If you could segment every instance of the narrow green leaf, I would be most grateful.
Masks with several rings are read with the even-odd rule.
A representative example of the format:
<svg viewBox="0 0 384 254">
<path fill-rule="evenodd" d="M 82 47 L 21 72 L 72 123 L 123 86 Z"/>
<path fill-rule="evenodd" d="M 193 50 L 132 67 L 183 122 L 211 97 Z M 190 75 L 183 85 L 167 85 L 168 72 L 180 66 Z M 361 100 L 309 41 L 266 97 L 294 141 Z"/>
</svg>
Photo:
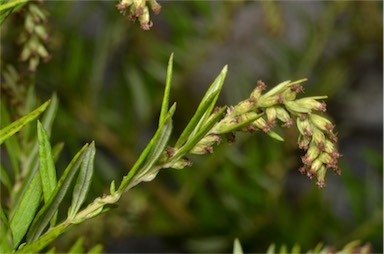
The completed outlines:
<svg viewBox="0 0 384 254">
<path fill-rule="evenodd" d="M 166 84 L 163 98 L 161 110 L 159 120 L 159 125 L 164 121 L 166 116 L 168 112 L 169 100 L 170 91 L 172 75 L 173 63 L 173 58 L 174 54 L 172 53 L 169 59 L 167 71 L 166 82 Z"/>
<path fill-rule="evenodd" d="M 49 136 L 50 136 L 52 128 L 53 123 L 58 109 L 58 106 L 59 102 L 56 94 L 54 93 L 51 98 L 51 101 L 49 106 L 44 114 L 42 118 L 42 124 L 48 135 Z"/>
<path fill-rule="evenodd" d="M 0 181 L 7 189 L 10 194 L 12 190 L 12 186 L 11 181 L 6 171 L 0 163 Z"/>
<path fill-rule="evenodd" d="M 184 144 L 188 139 L 193 132 L 195 133 L 200 129 L 195 126 L 201 126 L 206 118 L 210 115 L 214 105 L 216 102 L 226 76 L 227 70 L 227 66 L 225 66 L 215 80 L 211 85 L 205 94 L 194 115 L 180 136 L 178 140 L 175 145 L 175 148 L 178 148 Z"/>
<path fill-rule="evenodd" d="M 49 100 L 43 104 L 39 107 L 30 113 L 22 117 L 9 125 L 5 127 L 0 130 L 0 144 L 2 144 L 6 139 L 14 134 L 24 127 L 27 124 L 32 121 L 36 118 L 46 109 L 49 104 L 51 100 Z"/>
<path fill-rule="evenodd" d="M 39 172 L 36 172 L 33 177 L 21 199 L 19 204 L 13 215 L 10 219 L 10 227 L 12 231 L 14 244 L 15 249 L 20 243 L 28 229 L 34 217 L 41 199 L 42 193 L 42 189 L 40 176 Z"/>
<path fill-rule="evenodd" d="M 153 146 L 153 148 L 149 156 L 148 157 L 147 162 L 138 174 L 136 178 L 137 180 L 142 181 L 150 181 L 154 179 L 157 174 L 159 169 L 156 169 L 151 172 L 149 172 L 157 161 L 161 155 L 164 151 L 168 143 L 172 130 L 173 125 L 171 117 L 168 115 L 164 121 L 165 121 L 158 138 Z"/>
<path fill-rule="evenodd" d="M 29 1 L 27 0 L 12 0 L 8 2 L 0 5 L 0 11 L 5 11 L 3 10 L 11 9 L 17 7 L 21 5 L 23 5 L 27 2 Z"/>
<path fill-rule="evenodd" d="M 118 189 L 119 192 L 124 191 L 141 168 L 144 163 L 145 163 L 146 159 L 153 149 L 154 146 L 158 141 L 160 134 L 165 123 L 162 123 L 158 128 L 151 140 L 143 151 L 134 165 L 127 175 L 124 177 Z M 175 111 L 176 107 L 176 103 L 174 103 L 172 107 L 171 107 L 165 120 L 165 122 L 172 117 Z"/>
<path fill-rule="evenodd" d="M 69 209 L 68 214 L 68 218 L 73 218 L 79 210 L 85 199 L 89 189 L 93 173 L 94 167 L 94 160 L 96 151 L 94 142 L 92 142 L 85 152 L 85 154 L 77 180 L 74 189 L 72 197 L 72 203 Z"/>
<path fill-rule="evenodd" d="M 234 243 L 233 254 L 243 254 L 243 251 L 239 240 L 236 238 L 234 241 Z"/>
<path fill-rule="evenodd" d="M 37 126 L 38 132 L 39 154 L 39 170 L 41 178 L 44 200 L 46 204 L 48 202 L 57 184 L 56 169 L 55 167 L 48 135 L 39 120 Z"/>
<path fill-rule="evenodd" d="M 14 0 L 6 3 L 1 4 L 0 7 L 0 25 L 4 22 L 7 17 L 14 12 L 20 9 L 28 0 Z"/>
<path fill-rule="evenodd" d="M 42 233 L 49 222 L 56 212 L 68 189 L 72 180 L 78 169 L 84 157 L 84 152 L 88 146 L 87 143 L 75 156 L 69 164 L 58 182 L 56 187 L 49 200 L 38 213 L 33 221 L 30 229 L 27 235 L 27 243 L 30 243 L 36 240 Z"/>
<path fill-rule="evenodd" d="M 8 220 L 6 215 L 3 210 L 1 204 L 0 207 L 0 234 L 1 238 L 0 243 L 0 253 L 11 253 L 13 249 L 13 241 L 11 232 Z"/>
<path fill-rule="evenodd" d="M 104 245 L 98 244 L 96 245 L 87 252 L 90 254 L 96 254 L 103 253 L 103 246 Z"/>
<path fill-rule="evenodd" d="M 48 135 L 42 124 L 38 121 L 37 127 L 39 150 L 39 169 L 41 180 L 43 191 L 44 202 L 47 203 L 49 200 L 57 184 L 56 168 L 55 168 L 53 155 L 52 154 L 52 149 L 50 144 Z M 51 227 L 55 224 L 57 216 L 57 212 L 53 217 L 51 221 Z"/>
<path fill-rule="evenodd" d="M 54 240 L 59 236 L 63 234 L 70 224 L 65 222 L 53 228 L 48 232 L 40 237 L 35 241 L 29 244 L 28 243 L 16 251 L 16 253 L 38 253 L 50 243 Z"/>
<path fill-rule="evenodd" d="M 187 143 L 180 148 L 176 153 L 174 157 L 178 160 L 191 150 L 211 129 L 218 120 L 222 115 L 226 108 L 224 106 L 221 110 L 213 114 L 209 120 L 205 123 L 204 127 L 201 128 L 198 133 L 197 133 L 187 141 Z"/>
<path fill-rule="evenodd" d="M 19 163 L 19 159 L 21 155 L 21 151 L 20 146 L 15 136 L 12 136 L 5 140 L 5 146 L 11 163 L 15 178 L 19 176 L 20 172 Z M 2 100 L 0 102 L 1 106 L 0 107 L 1 114 L 0 112 L 0 127 L 2 128 L 10 124 L 11 122 L 9 114 L 7 109 Z"/>
<path fill-rule="evenodd" d="M 70 254 L 83 253 L 85 252 L 83 244 L 84 244 L 84 238 L 82 237 L 78 238 L 77 240 L 68 252 Z"/>
</svg>

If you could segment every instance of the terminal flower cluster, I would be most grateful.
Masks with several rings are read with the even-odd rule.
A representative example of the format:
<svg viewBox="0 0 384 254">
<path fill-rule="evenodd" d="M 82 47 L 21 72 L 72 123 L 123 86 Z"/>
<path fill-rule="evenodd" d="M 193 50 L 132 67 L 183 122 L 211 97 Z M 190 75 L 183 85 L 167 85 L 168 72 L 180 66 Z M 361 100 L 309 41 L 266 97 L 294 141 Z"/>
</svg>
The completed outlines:
<svg viewBox="0 0 384 254">
<path fill-rule="evenodd" d="M 190 152 L 196 154 L 201 154 L 214 152 L 212 146 L 220 142 L 223 135 L 227 137 L 231 142 L 234 138 L 235 131 L 253 132 L 259 130 L 278 140 L 283 141 L 283 138 L 272 129 L 279 123 L 283 127 L 290 127 L 295 125 L 299 131 L 298 143 L 298 147 L 306 151 L 305 155 L 301 158 L 304 165 L 298 170 L 302 173 L 305 174 L 310 178 L 316 177 L 318 187 L 325 187 L 325 177 L 327 169 L 331 169 L 338 174 L 341 172 L 338 166 L 338 159 L 340 155 L 336 148 L 337 140 L 337 135 L 333 132 L 334 126 L 331 121 L 319 114 L 326 111 L 326 104 L 319 100 L 327 98 L 326 96 L 306 97 L 300 99 L 296 99 L 297 94 L 304 90 L 301 84 L 305 79 L 293 82 L 287 81 L 281 83 L 267 92 L 263 94 L 266 89 L 266 85 L 261 81 L 258 82 L 256 87 L 248 99 L 242 101 L 235 106 L 228 107 L 225 115 L 209 132 Z"/>
<path fill-rule="evenodd" d="M 121 0 L 116 6 L 119 11 L 123 14 L 126 15 L 124 14 L 128 11 L 129 12 L 128 17 L 131 21 L 134 21 L 139 20 L 141 28 L 144 30 L 149 30 L 153 25 L 152 21 L 150 19 L 149 10 L 148 5 L 152 10 L 153 12 L 157 14 L 160 12 L 161 8 L 160 4 L 157 3 L 156 0 Z"/>
</svg>

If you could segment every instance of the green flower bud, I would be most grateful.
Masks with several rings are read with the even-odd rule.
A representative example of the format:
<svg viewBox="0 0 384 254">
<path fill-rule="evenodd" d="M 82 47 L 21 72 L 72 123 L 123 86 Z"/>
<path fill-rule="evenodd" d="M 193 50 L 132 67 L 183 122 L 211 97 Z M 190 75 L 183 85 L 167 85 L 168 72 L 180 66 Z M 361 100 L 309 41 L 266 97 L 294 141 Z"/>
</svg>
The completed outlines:
<svg viewBox="0 0 384 254">
<path fill-rule="evenodd" d="M 290 127 L 293 123 L 292 119 L 289 114 L 283 107 L 277 106 L 275 107 L 276 113 L 276 117 L 281 121 L 284 123 L 283 126 L 284 127 Z"/>
<path fill-rule="evenodd" d="M 320 102 L 316 100 L 319 99 L 328 98 L 325 96 L 318 96 L 316 97 L 308 97 L 296 100 L 296 104 L 300 106 L 298 107 L 302 107 L 308 109 L 309 111 L 316 110 L 324 112 L 326 111 L 326 105 L 324 102 Z"/>
<path fill-rule="evenodd" d="M 159 13 L 161 9 L 161 5 L 156 2 L 156 0 L 149 0 L 148 2 L 150 7 L 156 15 L 157 14 Z"/>
<path fill-rule="evenodd" d="M 281 95 L 277 95 L 271 96 L 262 95 L 259 99 L 258 104 L 259 107 L 263 107 L 266 108 L 279 104 L 283 103 L 283 97 Z"/>
<path fill-rule="evenodd" d="M 334 127 L 334 125 L 327 119 L 323 117 L 316 114 L 311 114 L 310 118 L 312 122 L 315 126 L 321 130 L 329 132 L 331 132 Z"/>
<path fill-rule="evenodd" d="M 270 131 L 270 127 L 262 117 L 259 118 L 253 122 L 252 121 L 252 125 L 253 125 L 258 128 L 262 130 L 266 133 L 268 133 Z"/>
<path fill-rule="evenodd" d="M 181 158 L 181 159 L 177 161 L 173 164 L 170 167 L 174 169 L 183 169 L 184 167 L 188 167 L 192 166 L 193 163 L 188 159 L 186 158 Z"/>
<path fill-rule="evenodd" d="M 44 26 L 40 25 L 36 25 L 38 26 L 35 26 L 34 31 L 39 38 L 43 40 L 47 40 L 48 39 L 48 35 L 46 31 Z"/>
<path fill-rule="evenodd" d="M 276 107 L 268 107 L 270 108 L 266 108 L 266 115 L 269 122 L 274 123 L 276 120 L 277 116 L 277 112 Z"/>
<path fill-rule="evenodd" d="M 314 160 L 319 157 L 320 151 L 316 145 L 310 145 L 305 156 L 301 158 L 303 159 L 302 160 L 304 164 L 305 165 L 311 165 Z"/>
<path fill-rule="evenodd" d="M 149 30 L 152 26 L 153 24 L 151 20 L 150 19 L 149 11 L 147 6 L 145 6 L 141 15 L 139 15 L 139 21 L 142 29 L 145 30 Z"/>
<path fill-rule="evenodd" d="M 314 129 L 312 123 L 307 119 L 301 120 L 303 119 L 297 118 L 297 125 L 298 129 L 301 134 L 301 135 L 308 136 L 308 137 L 312 135 Z"/>
<path fill-rule="evenodd" d="M 251 99 L 258 100 L 261 94 L 266 88 L 266 86 L 264 82 L 260 81 L 258 81 L 257 84 L 256 88 L 253 90 L 250 96 Z"/>
<path fill-rule="evenodd" d="M 20 61 L 25 61 L 30 58 L 32 52 L 30 48 L 25 45 L 22 50 L 21 54 L 20 55 Z"/>
<path fill-rule="evenodd" d="M 313 128 L 313 132 L 312 139 L 318 146 L 322 146 L 320 145 L 325 144 L 325 140 L 326 140 L 325 136 L 323 132 L 316 128 Z"/>
<path fill-rule="evenodd" d="M 295 114 L 304 113 L 309 113 L 312 111 L 306 107 L 304 107 L 296 102 L 297 101 L 284 101 L 284 104 L 289 111 Z"/>
<path fill-rule="evenodd" d="M 317 171 L 316 178 L 317 176 L 317 181 L 316 183 L 319 188 L 321 188 L 325 187 L 325 178 L 326 172 L 327 170 L 325 166 L 324 165 Z"/>
<path fill-rule="evenodd" d="M 305 150 L 307 149 L 309 144 L 311 141 L 310 137 L 305 136 L 303 135 L 299 135 L 298 140 L 298 145 L 300 149 L 304 149 Z"/>
</svg>

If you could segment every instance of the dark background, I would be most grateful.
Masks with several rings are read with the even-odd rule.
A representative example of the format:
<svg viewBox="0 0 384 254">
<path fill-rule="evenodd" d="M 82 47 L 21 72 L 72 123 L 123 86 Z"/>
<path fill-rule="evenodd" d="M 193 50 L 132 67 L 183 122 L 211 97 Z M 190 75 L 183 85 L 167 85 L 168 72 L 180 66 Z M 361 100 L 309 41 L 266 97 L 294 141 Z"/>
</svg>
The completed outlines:
<svg viewBox="0 0 384 254">
<path fill-rule="evenodd" d="M 336 130 L 339 134 L 341 176 L 328 172 L 326 189 L 318 189 L 313 182 L 299 173 L 301 151 L 296 148 L 297 134 L 293 129 L 284 131 L 285 143 L 275 141 L 259 132 L 253 135 L 238 135 L 235 144 L 222 143 L 210 156 L 193 156 L 194 166 L 179 171 L 164 169 L 153 182 L 139 185 L 122 198 L 117 209 L 78 226 L 67 233 L 55 243 L 64 252 L 79 236 L 83 236 L 88 247 L 101 242 L 107 252 L 231 252 L 234 238 L 239 238 L 245 252 L 265 252 L 271 243 L 293 245 L 297 242 L 306 251 L 320 242 L 338 248 L 355 239 L 372 245 L 374 252 L 382 253 L 383 147 L 383 6 L 381 1 L 168 1 L 160 2 L 162 9 L 159 15 L 150 14 L 154 24 L 150 31 L 144 31 L 117 11 L 112 1 L 46 1 L 45 5 L 50 13 L 48 26 L 50 30 L 49 49 L 52 57 L 48 63 L 39 65 L 35 86 L 40 97 L 46 99 L 55 91 L 61 101 L 52 136 L 53 143 L 64 141 L 66 146 L 58 167 L 62 169 L 84 143 L 95 139 L 97 148 L 95 177 L 91 190 L 90 199 L 107 192 L 110 181 L 120 179 L 130 168 L 155 130 L 165 83 L 166 64 L 171 53 L 175 52 L 171 99 L 178 102 L 175 118 L 174 139 L 178 136 L 193 113 L 205 91 L 226 63 L 230 67 L 218 104 L 232 105 L 247 97 L 260 79 L 271 87 L 284 80 L 309 79 L 305 84 L 305 95 L 329 95 L 327 116 L 337 124 Z"/>
</svg>

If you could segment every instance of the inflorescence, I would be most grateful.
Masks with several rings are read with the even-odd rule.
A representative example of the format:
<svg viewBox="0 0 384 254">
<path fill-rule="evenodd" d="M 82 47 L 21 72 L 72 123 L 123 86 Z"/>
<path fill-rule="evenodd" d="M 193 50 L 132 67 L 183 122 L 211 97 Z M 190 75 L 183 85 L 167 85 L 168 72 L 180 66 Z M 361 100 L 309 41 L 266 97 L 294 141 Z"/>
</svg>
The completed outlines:
<svg viewBox="0 0 384 254">
<path fill-rule="evenodd" d="M 229 107 L 223 119 L 217 123 L 208 133 L 189 153 L 202 154 L 214 152 L 212 146 L 220 142 L 222 135 L 230 136 L 232 140 L 236 131 L 252 132 L 259 130 L 278 140 L 284 140 L 272 129 L 279 123 L 284 127 L 288 128 L 296 124 L 298 131 L 299 129 L 298 147 L 306 151 L 305 155 L 301 158 L 304 165 L 298 170 L 302 173 L 307 175 L 311 179 L 316 176 L 318 187 L 325 187 L 325 177 L 327 169 L 331 169 L 339 175 L 341 171 L 338 165 L 338 159 L 340 155 L 336 148 L 337 142 L 337 136 L 333 131 L 335 125 L 329 120 L 318 113 L 326 111 L 326 104 L 319 100 L 327 98 L 326 96 L 307 97 L 296 100 L 296 95 L 304 90 L 301 84 L 305 79 L 293 82 L 287 81 L 281 83 L 264 94 L 263 93 L 266 89 L 266 85 L 261 81 L 258 82 L 256 87 L 248 99 L 242 101 L 235 106 Z"/>
</svg>

